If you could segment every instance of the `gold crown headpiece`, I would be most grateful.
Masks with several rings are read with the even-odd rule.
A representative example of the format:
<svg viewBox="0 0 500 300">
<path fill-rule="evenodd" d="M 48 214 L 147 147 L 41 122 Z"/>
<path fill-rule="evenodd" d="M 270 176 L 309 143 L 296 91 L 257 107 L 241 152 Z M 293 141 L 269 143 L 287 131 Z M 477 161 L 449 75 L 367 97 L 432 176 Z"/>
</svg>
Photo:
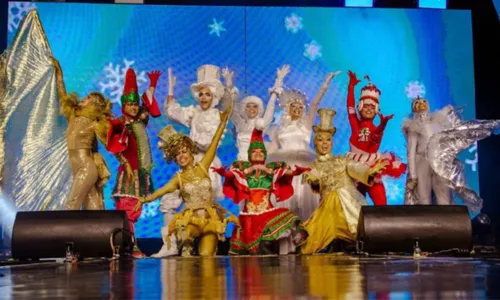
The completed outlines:
<svg viewBox="0 0 500 300">
<path fill-rule="evenodd" d="M 159 140 L 158 144 L 158 148 L 163 151 L 165 159 L 169 162 L 174 161 L 178 151 L 181 146 L 185 146 L 190 150 L 193 155 L 196 154 L 196 146 L 194 142 L 186 135 L 177 132 L 172 125 L 168 125 L 168 126 L 162 129 L 158 135 Z"/>
</svg>

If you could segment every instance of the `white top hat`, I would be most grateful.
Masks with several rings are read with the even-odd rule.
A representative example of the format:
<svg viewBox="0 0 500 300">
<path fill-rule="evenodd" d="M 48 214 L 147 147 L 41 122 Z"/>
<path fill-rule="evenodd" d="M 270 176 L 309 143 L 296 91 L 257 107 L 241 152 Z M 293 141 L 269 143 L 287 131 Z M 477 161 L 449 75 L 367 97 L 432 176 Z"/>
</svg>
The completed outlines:
<svg viewBox="0 0 500 300">
<path fill-rule="evenodd" d="M 221 75 L 219 67 L 212 65 L 201 65 L 197 70 L 197 83 L 191 84 L 191 90 L 194 97 L 198 100 L 198 93 L 201 88 L 206 87 L 210 88 L 213 94 L 212 107 L 216 106 L 220 100 L 223 96 L 225 91 L 224 87 L 220 79 Z"/>
</svg>

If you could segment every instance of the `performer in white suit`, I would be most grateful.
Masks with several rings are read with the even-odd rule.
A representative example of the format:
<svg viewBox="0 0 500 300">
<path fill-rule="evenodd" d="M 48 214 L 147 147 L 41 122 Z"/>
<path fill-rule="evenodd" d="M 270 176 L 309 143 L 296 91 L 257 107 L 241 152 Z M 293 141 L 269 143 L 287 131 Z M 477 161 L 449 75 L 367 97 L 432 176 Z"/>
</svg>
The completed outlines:
<svg viewBox="0 0 500 300">
<path fill-rule="evenodd" d="M 219 67 L 212 65 L 203 65 L 197 69 L 197 82 L 191 85 L 191 92 L 200 105 L 194 106 L 183 107 L 173 98 L 176 79 L 173 75 L 171 69 L 169 69 L 169 96 L 165 104 L 165 113 L 169 119 L 190 128 L 189 137 L 196 143 L 197 149 L 197 153 L 195 156 L 195 162 L 199 162 L 203 157 L 220 123 L 220 115 L 221 111 L 216 107 L 223 97 L 229 101 L 233 101 L 238 91 L 233 85 L 232 79 L 233 73 L 226 68 L 222 71 L 226 80 L 226 89 L 220 80 L 221 74 Z M 162 228 L 162 236 L 165 240 L 165 235 L 168 230 L 167 227 L 179 205 L 182 203 L 177 192 L 163 196 L 161 203 L 161 211 L 164 212 L 164 228 Z M 222 199 L 224 196 L 222 192 L 222 185 L 220 175 L 214 172 L 209 172 L 215 199 Z M 170 236 L 172 247 L 168 248 L 165 243 L 160 252 L 153 255 L 153 257 L 162 257 L 178 254 L 174 235 Z M 221 160 L 216 156 L 211 166 L 214 167 L 221 167 Z"/>
<path fill-rule="evenodd" d="M 436 174 L 432 169 L 427 157 L 427 149 L 430 140 L 433 135 L 446 129 L 454 126 L 453 120 L 447 117 L 453 111 L 453 107 L 449 105 L 438 111 L 430 114 L 428 100 L 418 97 L 412 100 L 412 106 L 413 118 L 405 121 L 403 125 L 403 131 L 407 139 L 408 178 L 407 189 L 412 190 L 416 189 L 416 195 L 418 199 L 418 204 L 428 205 L 432 204 L 431 197 L 433 190 L 436 197 L 437 204 L 442 205 L 451 205 L 451 192 L 447 184 L 445 179 Z"/>
<path fill-rule="evenodd" d="M 282 68 L 277 70 L 277 77 L 273 86 L 270 90 L 271 96 L 268 102 L 265 112 L 264 111 L 263 101 L 259 97 L 251 95 L 244 98 L 239 105 L 239 109 L 235 109 L 232 114 L 232 120 L 237 132 L 237 141 L 238 153 L 237 160 L 244 161 L 248 161 L 248 150 L 252 133 L 255 126 L 256 122 L 262 122 L 261 126 L 265 130 L 269 127 L 273 119 L 275 108 L 275 104 L 277 97 L 283 92 L 283 81 L 285 77 L 289 72 L 290 68 L 288 65 L 284 65 Z M 233 75 L 230 73 L 223 74 L 223 75 L 226 82 L 232 82 L 232 78 L 227 78 L 228 75 Z"/>
</svg>

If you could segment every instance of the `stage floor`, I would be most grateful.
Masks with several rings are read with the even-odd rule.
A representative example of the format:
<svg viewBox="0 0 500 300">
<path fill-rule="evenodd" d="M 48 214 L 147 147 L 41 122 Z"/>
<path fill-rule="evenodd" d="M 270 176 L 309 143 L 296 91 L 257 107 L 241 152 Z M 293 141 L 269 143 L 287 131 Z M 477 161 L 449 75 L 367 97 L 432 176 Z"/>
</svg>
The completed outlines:
<svg viewBox="0 0 500 300">
<path fill-rule="evenodd" d="M 0 298 L 47 299 L 80 299 L 84 298 L 137 299 L 277 299 L 323 298 L 344 299 L 500 299 L 500 259 L 485 259 L 427 258 L 418 260 L 403 258 L 362 258 L 334 255 L 313 256 L 290 256 L 190 258 L 151 259 L 112 261 L 92 261 L 75 264 L 55 263 L 44 263 L 0 268 Z"/>
</svg>

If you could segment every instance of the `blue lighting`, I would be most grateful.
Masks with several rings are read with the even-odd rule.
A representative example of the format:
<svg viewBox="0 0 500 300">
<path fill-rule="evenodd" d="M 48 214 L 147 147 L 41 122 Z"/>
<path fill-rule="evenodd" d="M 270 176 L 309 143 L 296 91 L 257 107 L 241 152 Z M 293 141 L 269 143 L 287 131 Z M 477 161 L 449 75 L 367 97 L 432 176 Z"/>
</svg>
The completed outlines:
<svg viewBox="0 0 500 300">
<path fill-rule="evenodd" d="M 443 9 L 446 9 L 447 7 L 447 0 L 419 0 L 419 7 L 422 8 Z"/>
<path fill-rule="evenodd" d="M 348 7 L 372 7 L 373 5 L 373 0 L 346 0 L 345 2 L 345 6 Z"/>
</svg>

